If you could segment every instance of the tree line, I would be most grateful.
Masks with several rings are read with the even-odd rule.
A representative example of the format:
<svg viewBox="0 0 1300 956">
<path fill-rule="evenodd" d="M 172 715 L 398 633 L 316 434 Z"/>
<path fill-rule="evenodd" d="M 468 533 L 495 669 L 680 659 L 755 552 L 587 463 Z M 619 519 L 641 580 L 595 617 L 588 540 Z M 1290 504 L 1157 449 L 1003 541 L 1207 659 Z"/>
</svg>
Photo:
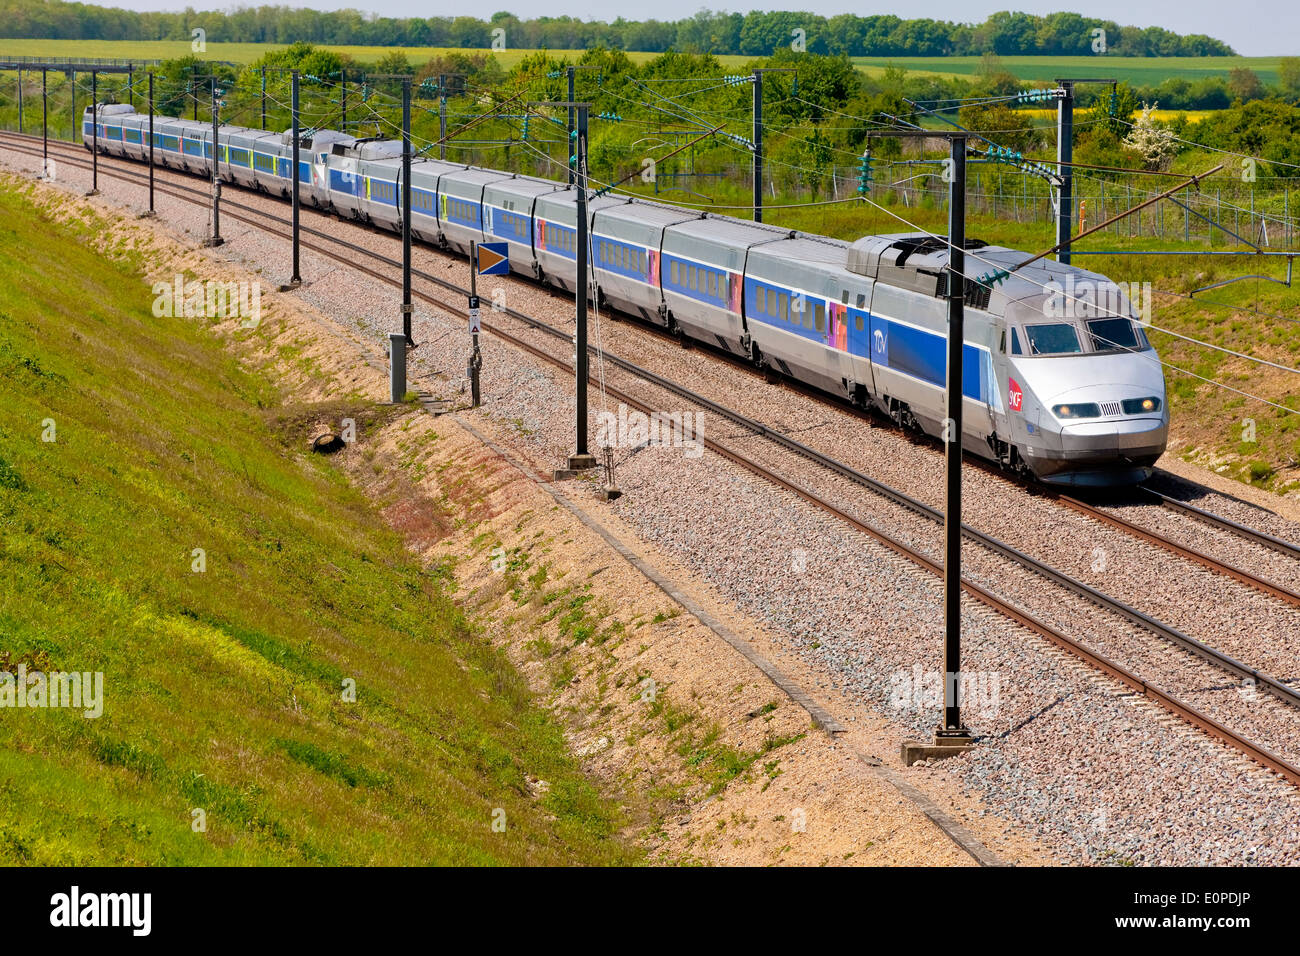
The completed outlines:
<svg viewBox="0 0 1300 956">
<path fill-rule="evenodd" d="M 580 50 L 595 47 L 652 52 L 677 51 L 723 55 L 768 56 L 795 43 L 811 53 L 856 56 L 1039 55 L 1085 55 L 1102 52 L 1127 56 L 1227 56 L 1235 53 L 1226 43 L 1204 35 L 1180 35 L 1156 26 L 1141 28 L 1065 11 L 1044 16 L 1000 11 L 977 25 L 892 16 L 821 15 L 789 11 L 728 13 L 703 10 L 689 18 L 674 21 L 617 19 L 612 22 L 565 17 L 522 19 L 502 10 L 485 20 L 470 16 L 414 18 L 373 17 L 358 10 L 323 11 L 276 6 L 243 7 L 225 11 L 140 12 L 58 0 L 0 0 L 7 36 L 17 38 L 109 40 L 188 40 L 196 27 L 212 42 L 308 43 L 339 45 L 424 46 L 525 49 Z"/>
<path fill-rule="evenodd" d="M 894 64 L 875 76 L 856 69 L 847 57 L 798 55 L 788 50 L 749 62 L 745 67 L 797 67 L 798 74 L 773 73 L 765 81 L 766 153 L 774 180 L 784 189 L 824 190 L 833 167 L 852 168 L 867 147 L 884 161 L 903 155 L 903 144 L 895 139 L 868 140 L 868 132 L 904 121 L 926 121 L 925 104 L 1000 145 L 1050 161 L 1055 131 L 1038 113 L 1041 103 L 1015 104 L 1012 98 L 1025 86 L 990 53 L 972 79 L 910 72 Z M 284 69 L 301 71 L 304 124 L 338 129 L 343 117 L 339 84 L 347 77 L 350 89 L 348 129 L 356 135 L 393 135 L 400 86 L 395 80 L 366 78 L 408 74 L 414 79 L 416 139 L 436 139 L 439 77 L 449 76 L 449 129 L 465 123 L 522 91 L 536 101 L 565 98 L 564 57 L 557 52 L 535 51 L 506 67 L 489 53 L 454 51 L 414 64 L 403 50 L 390 50 L 378 63 L 360 62 L 337 50 L 296 43 L 237 69 L 190 57 L 165 62 L 158 68 L 157 101 L 163 113 L 206 115 L 213 78 L 225 90 L 226 121 L 257 126 L 262 69 L 266 68 L 271 92 L 269 129 L 287 127 Z M 734 136 L 749 137 L 751 88 L 717 81 L 729 71 L 713 55 L 667 52 L 643 63 L 635 63 L 624 51 L 595 48 L 579 55 L 578 96 L 593 103 L 589 154 L 593 168 L 617 178 L 636 169 L 645 154 L 646 137 L 678 143 L 719 121 Z M 1258 171 L 1262 184 L 1300 162 L 1300 61 L 1292 59 L 1282 72 L 1292 86 L 1261 97 L 1236 95 L 1231 106 L 1196 123 L 1185 116 L 1149 121 L 1142 115 L 1149 91 L 1120 82 L 1113 98 L 1106 87 L 1080 87 L 1075 139 L 1078 162 L 1122 168 L 1196 164 L 1200 151 L 1189 143 L 1265 159 Z M 568 152 L 564 135 L 543 122 L 525 125 L 516 117 L 475 127 L 479 148 L 453 147 L 453 159 L 547 176 L 556 176 L 556 167 L 540 160 L 537 150 Z M 689 168 L 712 176 L 749 162 L 747 149 L 724 136 L 707 138 L 691 149 Z M 1140 155 L 1133 144 L 1134 126 L 1149 127 L 1165 146 L 1159 155 Z M 124 77 L 101 77 L 105 98 L 120 97 Z M 659 109 L 659 95 L 673 98 L 668 110 Z M 1098 177 L 1124 179 L 1123 174 L 1099 172 Z"/>
</svg>

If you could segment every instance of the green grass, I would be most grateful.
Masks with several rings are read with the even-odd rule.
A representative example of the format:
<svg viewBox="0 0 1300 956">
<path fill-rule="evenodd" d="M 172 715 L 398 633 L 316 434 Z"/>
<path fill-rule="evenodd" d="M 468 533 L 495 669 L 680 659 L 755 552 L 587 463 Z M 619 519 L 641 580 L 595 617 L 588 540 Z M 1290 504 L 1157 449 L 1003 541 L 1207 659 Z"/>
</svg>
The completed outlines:
<svg viewBox="0 0 1300 956">
<path fill-rule="evenodd" d="M 1025 81 L 1054 80 L 1061 77 L 1078 78 L 1112 78 L 1138 86 L 1154 86 L 1166 79 L 1176 77 L 1194 80 L 1212 76 L 1226 77 L 1233 68 L 1244 67 L 1254 70 L 1265 84 L 1277 84 L 1280 57 L 1128 57 L 1104 55 L 1092 56 L 1009 56 L 998 58 L 1003 68 Z M 892 63 L 913 73 L 968 77 L 975 75 L 981 68 L 982 56 L 959 57 L 854 57 L 854 64 L 872 71 L 879 70 Z M 0 41 L 1 49 L 10 41 Z"/>
<path fill-rule="evenodd" d="M 154 318 L 150 285 L 132 269 L 95 253 L 90 238 L 108 228 L 89 214 L 77 225 L 57 225 L 32 211 L 26 187 L 0 186 L 0 599 L 0 667 L 104 672 L 104 714 L 96 720 L 65 710 L 0 710 L 0 864 L 553 864 L 630 862 L 638 857 L 614 836 L 621 821 L 569 759 L 560 728 L 533 702 L 523 681 L 406 553 L 399 539 L 329 460 L 306 455 L 304 435 L 286 424 L 311 419 L 310 409 L 285 405 L 267 383 L 243 371 L 202 321 Z M 373 423 L 392 413 L 357 402 L 353 413 Z M 194 548 L 206 551 L 206 572 L 192 571 Z M 195 809 L 206 812 L 206 833 L 191 829 Z M 343 681 L 356 681 L 356 703 L 343 700 Z M 531 775 L 551 784 L 539 797 L 527 783 Z M 505 832 L 491 829 L 495 809 L 505 810 Z M 50 418 L 56 441 L 41 441 Z"/>
</svg>

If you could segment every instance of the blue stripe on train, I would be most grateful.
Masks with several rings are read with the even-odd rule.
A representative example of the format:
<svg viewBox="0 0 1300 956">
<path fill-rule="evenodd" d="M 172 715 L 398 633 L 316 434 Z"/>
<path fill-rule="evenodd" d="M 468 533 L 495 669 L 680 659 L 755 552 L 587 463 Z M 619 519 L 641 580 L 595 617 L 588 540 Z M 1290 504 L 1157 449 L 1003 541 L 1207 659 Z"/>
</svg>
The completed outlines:
<svg viewBox="0 0 1300 956">
<path fill-rule="evenodd" d="M 945 386 L 947 359 L 947 341 L 944 335 L 889 320 L 873 314 L 870 318 L 871 328 L 871 359 L 874 364 L 903 373 L 940 388 Z M 963 343 L 963 395 L 986 404 L 991 402 L 990 363 L 984 361 L 981 349 L 969 343 Z"/>
</svg>

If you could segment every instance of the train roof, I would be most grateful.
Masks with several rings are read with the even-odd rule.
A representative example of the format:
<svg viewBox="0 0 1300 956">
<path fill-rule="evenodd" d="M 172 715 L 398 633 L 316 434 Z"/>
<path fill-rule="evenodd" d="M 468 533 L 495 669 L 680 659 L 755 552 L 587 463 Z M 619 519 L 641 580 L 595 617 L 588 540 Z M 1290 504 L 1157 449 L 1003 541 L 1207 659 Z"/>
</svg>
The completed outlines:
<svg viewBox="0 0 1300 956">
<path fill-rule="evenodd" d="M 840 241 L 798 234 L 785 239 L 756 246 L 751 252 L 751 256 L 758 258 L 769 257 L 828 267 L 837 270 L 843 269 L 847 243 Z"/>
<path fill-rule="evenodd" d="M 402 152 L 402 141 L 372 137 L 358 139 L 349 137 L 350 142 L 340 140 L 332 143 L 331 154 L 365 160 L 379 160 L 400 157 Z M 292 132 L 285 134 L 284 143 L 292 143 Z"/>
<path fill-rule="evenodd" d="M 634 220 L 648 225 L 663 226 L 670 225 L 703 217 L 699 211 L 620 195 L 614 198 L 620 201 L 602 208 L 602 212 L 626 220 Z"/>
</svg>

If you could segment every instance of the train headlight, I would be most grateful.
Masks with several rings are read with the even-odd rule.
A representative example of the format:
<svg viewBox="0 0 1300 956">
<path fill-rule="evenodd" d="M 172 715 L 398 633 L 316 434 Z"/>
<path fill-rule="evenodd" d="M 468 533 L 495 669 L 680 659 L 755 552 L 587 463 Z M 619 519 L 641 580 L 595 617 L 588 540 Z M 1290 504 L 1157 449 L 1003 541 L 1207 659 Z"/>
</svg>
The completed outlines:
<svg viewBox="0 0 1300 956">
<path fill-rule="evenodd" d="M 1161 407 L 1161 399 L 1157 397 L 1147 397 L 1136 399 L 1127 399 L 1122 402 L 1123 411 L 1127 414 L 1141 414 L 1158 412 Z"/>
<path fill-rule="evenodd" d="M 1051 407 L 1053 414 L 1060 419 L 1072 419 L 1101 417 L 1101 408 L 1095 403 L 1077 403 L 1075 404 L 1062 404 Z"/>
</svg>

